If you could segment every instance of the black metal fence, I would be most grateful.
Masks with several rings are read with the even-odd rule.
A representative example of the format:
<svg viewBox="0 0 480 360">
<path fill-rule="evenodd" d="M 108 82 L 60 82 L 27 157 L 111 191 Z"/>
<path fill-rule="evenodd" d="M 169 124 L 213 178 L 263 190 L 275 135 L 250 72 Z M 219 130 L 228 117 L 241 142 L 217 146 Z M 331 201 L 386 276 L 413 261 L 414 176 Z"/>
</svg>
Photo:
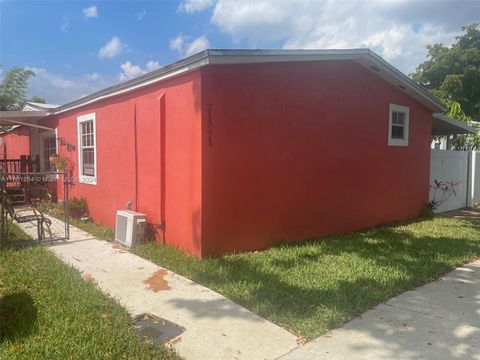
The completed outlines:
<svg viewBox="0 0 480 360">
<path fill-rule="evenodd" d="M 0 247 L 17 246 L 46 242 L 52 242 L 69 239 L 69 181 L 66 173 L 54 172 L 42 173 L 34 172 L 0 173 Z"/>
</svg>

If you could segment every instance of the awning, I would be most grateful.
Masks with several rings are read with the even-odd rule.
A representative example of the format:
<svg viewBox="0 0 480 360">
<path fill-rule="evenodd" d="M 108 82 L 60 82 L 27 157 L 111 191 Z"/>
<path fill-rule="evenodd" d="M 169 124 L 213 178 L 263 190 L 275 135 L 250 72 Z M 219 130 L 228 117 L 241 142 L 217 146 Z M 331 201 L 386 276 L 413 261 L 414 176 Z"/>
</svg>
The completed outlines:
<svg viewBox="0 0 480 360">
<path fill-rule="evenodd" d="M 38 128 L 48 130 L 53 130 L 55 129 L 35 124 L 36 121 L 45 117 L 49 115 L 50 113 L 46 111 L 0 111 L 0 126 L 20 125 L 34 128 Z"/>
<path fill-rule="evenodd" d="M 434 113 L 432 120 L 432 136 L 442 136 L 462 134 L 477 134 L 477 129 L 467 125 L 459 121 L 440 113 Z"/>
</svg>

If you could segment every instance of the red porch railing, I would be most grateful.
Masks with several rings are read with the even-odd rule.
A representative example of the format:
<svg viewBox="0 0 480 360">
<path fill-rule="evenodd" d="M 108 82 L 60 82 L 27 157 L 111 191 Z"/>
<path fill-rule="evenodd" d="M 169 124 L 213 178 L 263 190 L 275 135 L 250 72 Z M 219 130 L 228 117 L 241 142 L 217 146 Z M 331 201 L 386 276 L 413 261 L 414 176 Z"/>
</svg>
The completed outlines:
<svg viewBox="0 0 480 360">
<path fill-rule="evenodd" d="M 0 173 L 6 174 L 17 173 L 33 173 L 40 172 L 40 160 L 39 155 L 34 157 L 27 155 L 23 155 L 18 159 L 4 159 L 0 160 Z"/>
</svg>

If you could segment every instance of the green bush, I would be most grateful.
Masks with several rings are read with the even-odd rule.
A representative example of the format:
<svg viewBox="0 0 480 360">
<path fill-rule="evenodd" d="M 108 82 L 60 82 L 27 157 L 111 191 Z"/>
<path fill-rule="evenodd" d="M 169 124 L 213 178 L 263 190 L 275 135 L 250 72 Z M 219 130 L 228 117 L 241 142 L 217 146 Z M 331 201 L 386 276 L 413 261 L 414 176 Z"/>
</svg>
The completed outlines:
<svg viewBox="0 0 480 360">
<path fill-rule="evenodd" d="M 85 198 L 74 198 L 68 201 L 69 214 L 72 218 L 79 219 L 84 217 L 88 217 L 88 207 L 87 202 Z"/>
</svg>

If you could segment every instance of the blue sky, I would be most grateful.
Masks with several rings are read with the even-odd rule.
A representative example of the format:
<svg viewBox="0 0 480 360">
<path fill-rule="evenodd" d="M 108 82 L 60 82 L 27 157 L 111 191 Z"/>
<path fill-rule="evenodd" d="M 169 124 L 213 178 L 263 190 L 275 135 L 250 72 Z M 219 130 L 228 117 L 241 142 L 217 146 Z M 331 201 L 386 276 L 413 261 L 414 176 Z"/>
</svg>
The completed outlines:
<svg viewBox="0 0 480 360">
<path fill-rule="evenodd" d="M 12 66 L 23 66 L 33 69 L 38 76 L 30 82 L 29 95 L 40 95 L 49 102 L 61 104 L 126 79 L 131 78 L 207 48 L 342 48 L 369 47 L 406 73 L 410 73 L 426 56 L 425 44 L 440 42 L 449 45 L 460 32 L 460 26 L 480 21 L 480 1 L 415 1 L 411 0 L 367 1 L 273 0 L 269 1 L 195 0 L 178 1 L 0 1 L 0 61 L 3 73 Z"/>
</svg>

